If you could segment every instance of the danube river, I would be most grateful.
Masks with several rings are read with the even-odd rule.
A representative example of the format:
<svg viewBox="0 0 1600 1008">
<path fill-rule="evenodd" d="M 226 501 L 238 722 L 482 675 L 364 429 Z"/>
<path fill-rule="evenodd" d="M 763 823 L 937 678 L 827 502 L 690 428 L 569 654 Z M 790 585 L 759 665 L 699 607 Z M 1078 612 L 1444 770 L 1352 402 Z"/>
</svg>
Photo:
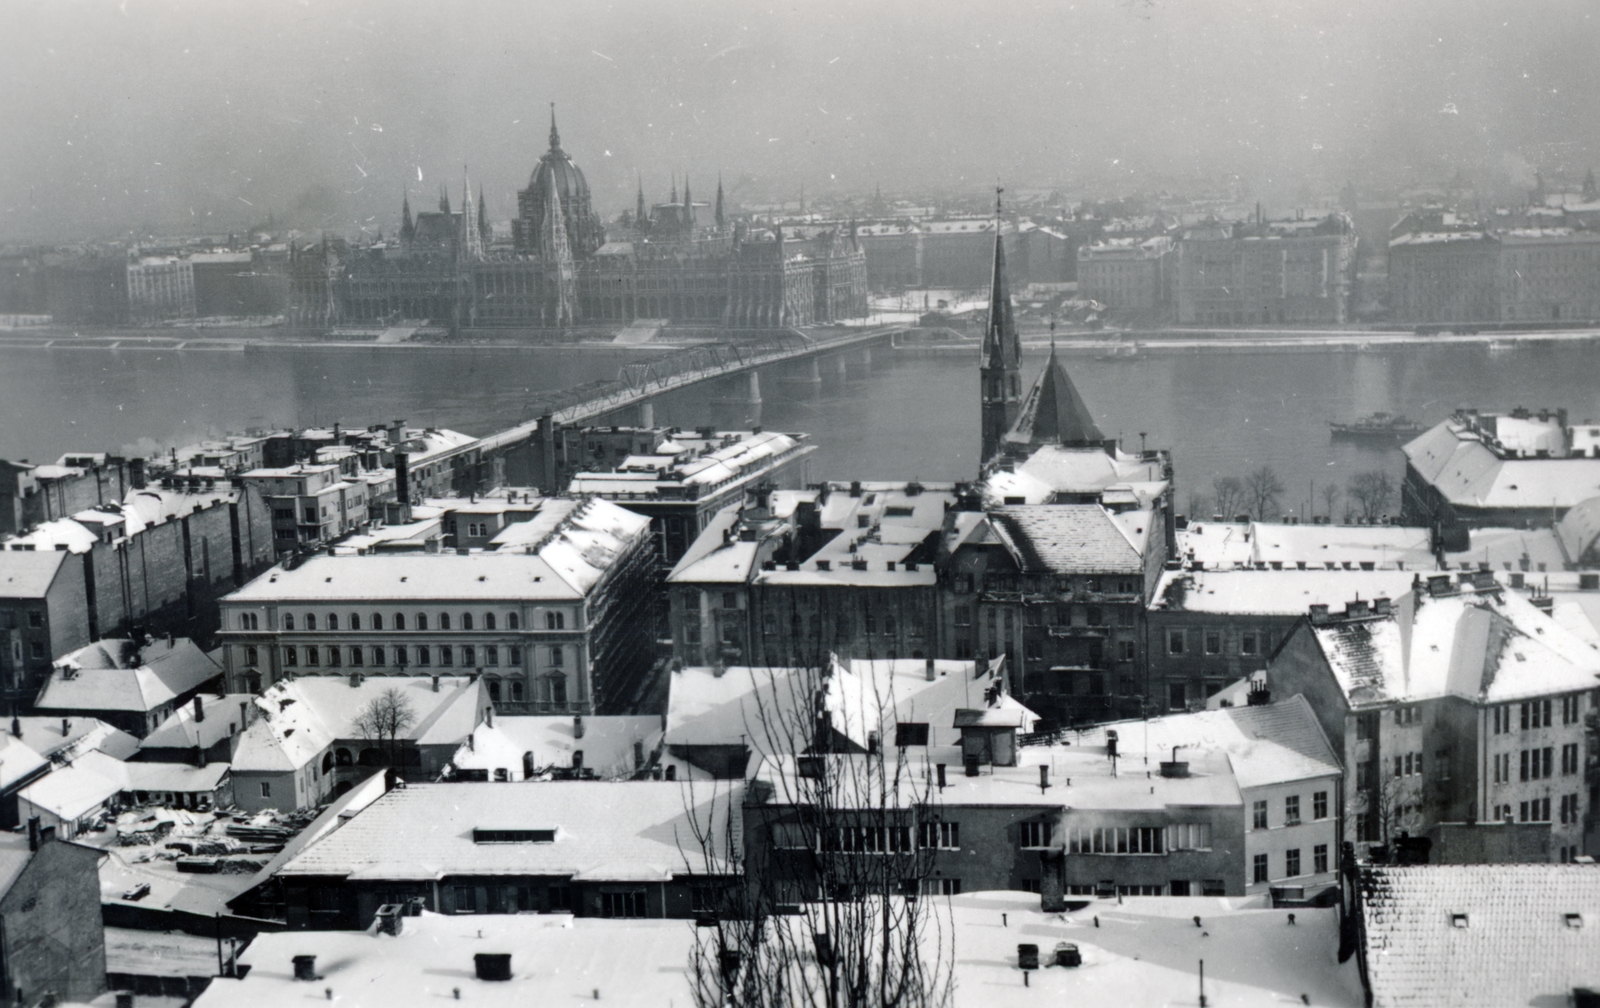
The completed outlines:
<svg viewBox="0 0 1600 1008">
<path fill-rule="evenodd" d="M 153 453 L 231 431 L 297 425 L 367 426 L 396 419 L 483 435 L 525 419 L 541 391 L 614 376 L 623 357 L 611 352 L 486 349 L 462 350 L 360 348 L 254 352 L 0 348 L 0 458 L 52 461 L 69 450 Z M 1181 510 L 1218 475 L 1242 475 L 1261 465 L 1272 465 L 1286 486 L 1282 509 L 1302 515 L 1312 489 L 1379 467 L 1399 478 L 1404 458 L 1393 448 L 1330 441 L 1326 421 L 1351 419 L 1383 409 L 1435 423 L 1463 404 L 1488 409 L 1567 407 L 1574 422 L 1600 416 L 1600 356 L 1590 344 L 1530 344 L 1495 353 L 1480 345 L 1278 352 L 1154 352 L 1135 358 L 1064 357 L 1069 371 L 1103 430 L 1136 450 L 1141 440 L 1174 450 Z M 922 356 L 879 349 L 867 367 L 854 357 L 843 376 L 826 366 L 820 388 L 763 373 L 759 419 L 744 405 L 712 401 L 731 392 L 712 385 L 662 398 L 654 410 L 658 425 L 761 424 L 768 429 L 808 432 L 819 447 L 811 462 L 812 479 L 971 479 L 979 440 L 975 356 Z M 1030 382 L 1044 355 L 1030 352 L 1024 366 Z"/>
</svg>

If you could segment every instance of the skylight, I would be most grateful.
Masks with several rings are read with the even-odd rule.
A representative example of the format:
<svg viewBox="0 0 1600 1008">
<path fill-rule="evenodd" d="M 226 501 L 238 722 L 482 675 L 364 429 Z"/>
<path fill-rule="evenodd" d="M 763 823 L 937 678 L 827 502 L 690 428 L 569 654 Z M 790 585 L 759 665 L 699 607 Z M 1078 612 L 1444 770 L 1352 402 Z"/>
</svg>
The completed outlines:
<svg viewBox="0 0 1600 1008">
<path fill-rule="evenodd" d="M 553 843 L 555 839 L 555 829 L 495 829 L 475 828 L 473 832 L 474 843 Z"/>
</svg>

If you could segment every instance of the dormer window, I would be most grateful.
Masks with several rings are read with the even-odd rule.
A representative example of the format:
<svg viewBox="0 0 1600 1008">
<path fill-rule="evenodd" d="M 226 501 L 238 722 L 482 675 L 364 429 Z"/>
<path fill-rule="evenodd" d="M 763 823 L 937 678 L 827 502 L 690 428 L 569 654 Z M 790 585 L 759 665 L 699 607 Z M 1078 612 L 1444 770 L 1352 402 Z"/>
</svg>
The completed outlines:
<svg viewBox="0 0 1600 1008">
<path fill-rule="evenodd" d="M 1464 929 L 1468 927 L 1468 915 L 1465 913 L 1451 913 L 1451 927 Z"/>
</svg>

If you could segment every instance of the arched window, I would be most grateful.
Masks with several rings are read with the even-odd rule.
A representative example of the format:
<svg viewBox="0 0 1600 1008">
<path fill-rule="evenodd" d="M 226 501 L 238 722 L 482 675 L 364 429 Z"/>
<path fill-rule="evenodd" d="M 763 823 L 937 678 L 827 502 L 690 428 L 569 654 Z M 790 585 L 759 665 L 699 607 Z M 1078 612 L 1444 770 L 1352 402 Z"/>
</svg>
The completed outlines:
<svg viewBox="0 0 1600 1008">
<path fill-rule="evenodd" d="M 550 697 L 550 702 L 559 705 L 564 705 L 567 701 L 567 687 L 565 675 L 556 674 L 548 677 Z"/>
<path fill-rule="evenodd" d="M 548 630 L 559 630 L 564 628 L 564 614 L 560 612 L 546 612 L 546 625 Z"/>
<path fill-rule="evenodd" d="M 471 613 L 463 613 L 461 619 L 461 629 L 466 630 L 470 630 L 474 629 L 473 622 L 473 617 Z"/>
<path fill-rule="evenodd" d="M 315 614 L 307 613 L 305 617 L 305 625 L 307 630 L 316 630 L 316 619 Z"/>
<path fill-rule="evenodd" d="M 262 676 L 257 672 L 251 671 L 245 677 L 246 690 L 251 693 L 260 693 L 262 686 Z"/>
<path fill-rule="evenodd" d="M 340 667 L 342 664 L 342 648 L 338 646 L 331 646 L 327 648 L 328 654 L 328 665 L 331 667 Z"/>
<path fill-rule="evenodd" d="M 485 613 L 484 620 L 484 628 L 491 631 L 496 630 L 496 617 L 493 612 Z M 469 623 L 468 628 L 471 628 Z"/>
<path fill-rule="evenodd" d="M 509 653 L 508 663 L 513 666 L 520 666 L 522 663 L 522 650 L 520 646 L 510 646 Z"/>
<path fill-rule="evenodd" d="M 510 697 L 511 701 L 521 703 L 524 698 L 524 684 L 519 680 L 512 680 L 510 683 Z"/>
<path fill-rule="evenodd" d="M 352 754 L 348 749 L 341 747 L 335 750 L 335 761 L 338 766 L 349 766 L 353 764 Z"/>
<path fill-rule="evenodd" d="M 484 663 L 491 666 L 499 666 L 499 650 L 497 645 L 484 645 Z"/>
<path fill-rule="evenodd" d="M 321 764 L 321 771 L 325 774 L 331 771 L 334 765 L 334 753 L 330 750 L 324 754 Z"/>
<path fill-rule="evenodd" d="M 487 681 L 487 687 L 489 695 L 491 701 L 497 703 L 501 702 L 501 681 L 497 678 L 489 678 Z"/>
<path fill-rule="evenodd" d="M 315 666 L 319 665 L 319 659 L 320 649 L 316 646 L 307 646 L 305 650 L 306 664 L 310 666 Z"/>
<path fill-rule="evenodd" d="M 419 631 L 426 631 L 428 628 L 428 616 L 424 613 L 418 613 L 416 619 L 416 629 Z"/>
<path fill-rule="evenodd" d="M 549 651 L 549 664 L 558 667 L 564 665 L 564 647 L 561 645 L 551 645 Z"/>
<path fill-rule="evenodd" d="M 361 629 L 360 621 L 360 617 L 358 613 L 351 613 L 349 616 L 349 630 L 357 631 Z"/>
<path fill-rule="evenodd" d="M 358 645 L 350 647 L 350 664 L 353 666 L 364 666 L 364 659 L 363 648 Z"/>
<path fill-rule="evenodd" d="M 374 646 L 372 649 L 372 664 L 375 666 L 383 666 L 385 663 L 385 649 L 381 646 Z"/>
<path fill-rule="evenodd" d="M 298 657 L 297 648 L 293 646 L 285 646 L 283 649 L 283 664 L 290 667 L 298 665 Z"/>
<path fill-rule="evenodd" d="M 379 613 L 373 613 L 371 627 L 374 630 L 383 630 L 383 616 Z"/>
<path fill-rule="evenodd" d="M 439 616 L 439 630 L 450 630 L 450 618 L 448 613 L 441 613 Z"/>
<path fill-rule="evenodd" d="M 519 629 L 519 615 L 515 612 L 507 613 L 507 623 L 508 629 L 513 630 Z"/>
<path fill-rule="evenodd" d="M 259 663 L 259 652 L 257 646 L 249 646 L 245 648 L 246 653 L 245 657 L 247 666 L 257 666 Z"/>
<path fill-rule="evenodd" d="M 406 623 L 404 613 L 394 613 L 393 624 L 394 630 L 406 630 Z"/>
<path fill-rule="evenodd" d="M 292 613 L 284 613 L 283 618 L 283 629 L 291 631 L 295 629 L 295 621 Z"/>
<path fill-rule="evenodd" d="M 329 630 L 338 630 L 338 618 L 336 613 L 328 613 L 326 619 L 326 628 Z"/>
</svg>

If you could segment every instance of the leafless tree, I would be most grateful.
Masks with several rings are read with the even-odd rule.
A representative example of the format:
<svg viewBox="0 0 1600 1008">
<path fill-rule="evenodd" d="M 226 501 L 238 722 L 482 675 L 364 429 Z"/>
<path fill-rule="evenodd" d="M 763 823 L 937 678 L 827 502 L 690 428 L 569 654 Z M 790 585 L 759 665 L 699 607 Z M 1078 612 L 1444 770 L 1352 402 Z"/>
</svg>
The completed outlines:
<svg viewBox="0 0 1600 1008">
<path fill-rule="evenodd" d="M 950 1005 L 953 995 L 953 934 L 946 900 L 924 890 L 932 878 L 940 817 L 933 769 L 877 736 L 877 725 L 846 725 L 829 716 L 822 700 L 839 687 L 830 663 L 808 668 L 728 671 L 752 676 L 753 709 L 746 718 L 749 746 L 765 755 L 761 769 L 748 780 L 742 804 L 745 858 L 742 884 L 729 890 L 712 926 L 698 927 L 689 972 L 698 1008 L 814 1006 L 818 1008 L 920 1008 Z M 684 845 L 686 862 L 712 867 L 719 850 L 731 850 L 732 836 L 720 836 L 699 819 L 692 842 Z M 868 684 L 867 710 L 893 711 L 895 700 Z"/>
<path fill-rule="evenodd" d="M 1212 493 L 1217 514 L 1221 514 L 1225 520 L 1231 520 L 1245 501 L 1244 483 L 1236 477 L 1216 477 L 1212 482 Z"/>
<path fill-rule="evenodd" d="M 1337 516 L 1337 507 L 1344 491 L 1335 483 L 1330 482 L 1324 485 L 1321 492 L 1326 513 L 1331 520 Z"/>
<path fill-rule="evenodd" d="M 1279 498 L 1285 491 L 1285 487 L 1273 468 L 1267 465 L 1263 465 L 1250 473 L 1244 480 L 1244 498 L 1251 505 L 1253 515 L 1259 520 L 1268 521 L 1277 508 Z"/>
<path fill-rule="evenodd" d="M 1207 497 L 1197 491 L 1190 491 L 1187 500 L 1187 515 L 1192 520 L 1201 520 L 1206 514 Z"/>
<path fill-rule="evenodd" d="M 396 764 L 396 748 L 399 737 L 416 723 L 416 714 L 409 701 L 398 688 L 390 687 L 368 703 L 351 722 L 353 729 L 364 738 L 377 742 L 384 751 L 390 764 Z"/>
<path fill-rule="evenodd" d="M 1393 482 L 1387 473 L 1380 471 L 1370 471 L 1353 476 L 1347 487 L 1349 495 L 1359 504 L 1361 516 L 1371 521 L 1385 513 L 1389 502 L 1394 495 L 1395 490 Z"/>
</svg>

